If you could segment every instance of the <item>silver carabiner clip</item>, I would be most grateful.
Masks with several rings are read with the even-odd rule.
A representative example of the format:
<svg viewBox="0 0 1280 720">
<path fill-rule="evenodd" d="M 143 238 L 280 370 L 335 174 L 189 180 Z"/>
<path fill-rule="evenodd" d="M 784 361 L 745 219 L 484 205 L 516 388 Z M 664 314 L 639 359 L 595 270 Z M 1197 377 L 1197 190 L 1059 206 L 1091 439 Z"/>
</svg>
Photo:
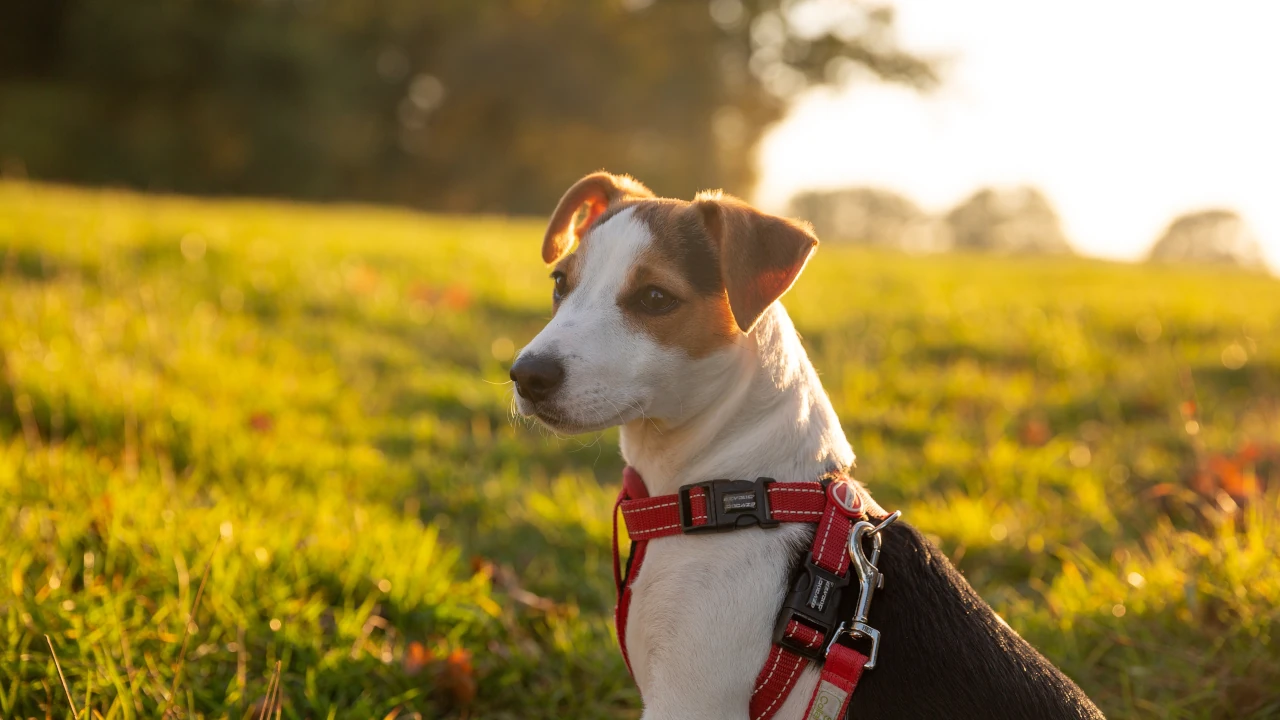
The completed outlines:
<svg viewBox="0 0 1280 720">
<path fill-rule="evenodd" d="M 884 576 L 877 568 L 882 546 L 880 531 L 901 517 L 901 511 L 895 511 L 877 525 L 861 520 L 853 526 L 849 539 L 848 550 L 853 568 L 859 580 L 860 594 L 856 611 L 851 621 L 847 623 L 842 622 L 833 635 L 826 649 L 828 654 L 838 638 L 845 633 L 856 639 L 867 638 L 872 646 L 864 669 L 874 669 L 877 663 L 880 640 L 880 632 L 867 624 L 870 605 L 875 591 L 884 587 Z M 869 536 L 871 541 L 871 556 L 866 555 L 863 540 Z"/>
</svg>

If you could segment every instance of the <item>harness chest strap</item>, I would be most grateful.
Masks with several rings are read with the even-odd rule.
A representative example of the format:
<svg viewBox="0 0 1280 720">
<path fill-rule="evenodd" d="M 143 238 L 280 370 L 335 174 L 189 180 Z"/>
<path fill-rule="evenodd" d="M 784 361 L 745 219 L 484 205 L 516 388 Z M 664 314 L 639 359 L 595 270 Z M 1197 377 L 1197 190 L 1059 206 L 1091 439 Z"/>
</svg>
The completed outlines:
<svg viewBox="0 0 1280 720">
<path fill-rule="evenodd" d="M 868 660 L 866 656 L 852 649 L 835 643 L 827 655 L 818 685 L 805 712 L 804 718 L 812 720 L 833 720 L 846 717 L 849 701 Z"/>
<path fill-rule="evenodd" d="M 794 603 L 788 603 L 779 619 L 770 653 L 755 682 L 749 708 L 751 720 L 769 720 L 780 708 L 809 660 L 822 658 L 830 629 L 814 628 L 817 615 L 827 616 L 815 624 L 831 626 L 838 602 L 835 596 L 849 583 L 850 559 L 848 549 L 854 518 L 861 518 L 861 496 L 850 482 L 842 482 L 842 503 L 832 501 L 827 487 L 818 482 L 788 483 L 765 481 L 718 481 L 685 486 L 675 495 L 650 498 L 638 473 L 629 467 L 624 470 L 623 485 L 615 507 L 613 553 L 615 581 L 619 592 L 615 618 L 622 655 L 631 670 L 625 639 L 632 583 L 643 564 L 648 541 L 677 534 L 695 534 L 753 526 L 772 527 L 781 522 L 817 523 L 813 544 L 804 564 L 811 578 L 804 591 L 808 596 L 806 606 L 796 611 Z M 823 674 L 805 717 L 840 717 L 868 659 L 864 654 L 831 641 Z M 617 519 L 621 510 L 632 545 L 628 567 L 623 568 L 619 552 Z"/>
</svg>

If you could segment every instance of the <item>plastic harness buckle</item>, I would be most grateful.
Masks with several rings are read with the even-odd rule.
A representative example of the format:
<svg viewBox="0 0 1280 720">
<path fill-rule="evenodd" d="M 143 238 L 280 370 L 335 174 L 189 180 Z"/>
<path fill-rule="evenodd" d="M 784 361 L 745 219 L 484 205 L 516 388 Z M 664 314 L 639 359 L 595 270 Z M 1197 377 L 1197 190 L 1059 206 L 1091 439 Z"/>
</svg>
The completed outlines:
<svg viewBox="0 0 1280 720">
<path fill-rule="evenodd" d="M 811 557 L 807 557 L 803 567 L 805 572 L 798 576 L 782 606 L 774 629 L 773 642 L 803 657 L 818 661 L 825 657 L 825 648 L 835 636 L 840 623 L 838 616 L 841 597 L 852 580 L 851 573 L 841 576 L 826 570 L 815 563 Z M 821 633 L 825 641 L 816 647 L 809 647 L 786 633 L 791 620 L 796 620 Z"/>
<path fill-rule="evenodd" d="M 683 534 L 696 534 L 727 531 L 752 525 L 767 528 L 778 527 L 779 521 L 773 518 L 767 490 L 773 479 L 761 477 L 754 481 L 742 480 L 715 480 L 682 486 L 678 492 L 680 526 Z M 704 494 L 706 510 L 706 524 L 694 525 L 691 491 L 700 487 Z"/>
</svg>

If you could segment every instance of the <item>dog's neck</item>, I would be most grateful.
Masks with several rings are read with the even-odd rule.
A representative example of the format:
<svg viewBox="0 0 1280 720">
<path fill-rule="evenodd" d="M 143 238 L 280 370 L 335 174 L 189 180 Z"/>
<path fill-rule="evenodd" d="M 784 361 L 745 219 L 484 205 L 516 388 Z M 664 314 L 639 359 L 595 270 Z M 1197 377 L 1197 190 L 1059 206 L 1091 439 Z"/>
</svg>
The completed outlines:
<svg viewBox="0 0 1280 720">
<path fill-rule="evenodd" d="M 624 459 L 640 473 L 651 496 L 674 493 L 681 485 L 712 479 L 754 479 L 762 476 L 790 482 L 814 480 L 826 472 L 851 466 L 855 457 L 787 313 L 777 302 L 737 344 L 709 359 L 702 377 L 693 378 L 676 405 L 684 412 L 677 419 L 645 418 L 621 426 L 621 448 Z"/>
</svg>

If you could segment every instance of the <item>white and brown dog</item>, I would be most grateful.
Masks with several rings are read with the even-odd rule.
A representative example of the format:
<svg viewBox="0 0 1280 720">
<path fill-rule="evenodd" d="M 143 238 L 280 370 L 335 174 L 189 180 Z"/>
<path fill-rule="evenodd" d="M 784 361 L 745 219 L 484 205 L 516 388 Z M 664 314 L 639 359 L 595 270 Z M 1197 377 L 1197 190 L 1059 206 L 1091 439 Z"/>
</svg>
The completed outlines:
<svg viewBox="0 0 1280 720">
<path fill-rule="evenodd" d="M 790 288 L 819 242 L 806 225 L 764 213 L 721 193 L 702 193 L 691 202 L 657 197 L 633 179 L 601 172 L 584 177 L 564 195 L 550 222 L 542 248 L 543 261 L 554 266 L 554 318 L 522 351 L 511 369 L 519 411 L 558 432 L 574 434 L 621 426 L 621 450 L 652 496 L 672 494 L 682 485 L 717 478 L 773 478 L 803 481 L 854 465 L 854 454 L 785 309 L 776 301 Z M 654 540 L 635 579 L 625 632 L 632 671 L 643 698 L 645 718 L 746 718 L 753 685 L 771 649 L 773 627 L 798 558 L 813 538 L 812 525 L 785 524 L 775 528 Z M 852 698 L 851 715 L 859 719 L 884 717 L 1089 718 L 1102 715 L 1074 684 L 998 618 L 935 547 L 904 522 L 885 529 L 882 569 L 887 581 L 870 617 L 885 639 L 877 669 L 862 681 Z M 773 717 L 800 718 L 818 679 L 818 670 L 809 668 Z"/>
</svg>

